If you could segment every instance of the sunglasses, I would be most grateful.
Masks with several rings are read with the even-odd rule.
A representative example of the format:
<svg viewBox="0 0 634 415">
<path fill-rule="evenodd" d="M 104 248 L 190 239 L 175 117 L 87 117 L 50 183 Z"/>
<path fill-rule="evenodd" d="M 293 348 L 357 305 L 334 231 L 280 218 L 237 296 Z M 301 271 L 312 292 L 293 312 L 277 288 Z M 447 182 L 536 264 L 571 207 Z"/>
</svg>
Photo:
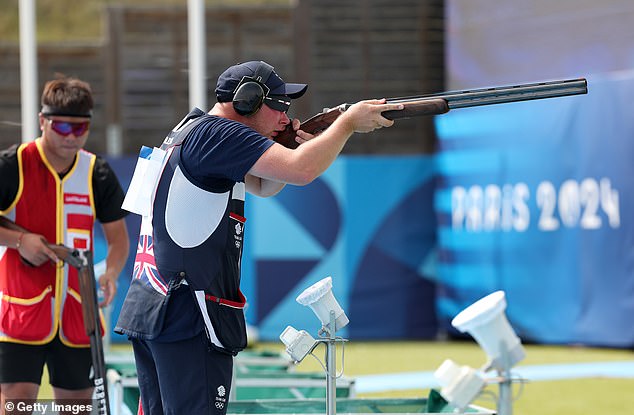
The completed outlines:
<svg viewBox="0 0 634 415">
<path fill-rule="evenodd" d="M 54 131 L 58 134 L 66 137 L 72 133 L 76 137 L 84 135 L 89 128 L 90 124 L 90 121 L 76 122 L 69 122 L 53 120 L 49 118 L 47 118 L 52 129 Z"/>
<path fill-rule="evenodd" d="M 269 108 L 286 113 L 289 109 L 291 104 L 291 102 L 273 97 L 268 97 L 268 96 L 264 98 L 264 102 Z"/>
</svg>

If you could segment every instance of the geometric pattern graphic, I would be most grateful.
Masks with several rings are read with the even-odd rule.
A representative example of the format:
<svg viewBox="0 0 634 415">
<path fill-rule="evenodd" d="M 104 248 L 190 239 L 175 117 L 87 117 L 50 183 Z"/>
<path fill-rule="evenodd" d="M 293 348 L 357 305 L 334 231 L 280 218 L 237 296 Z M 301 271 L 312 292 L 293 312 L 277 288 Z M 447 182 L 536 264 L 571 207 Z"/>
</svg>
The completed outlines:
<svg viewBox="0 0 634 415">
<path fill-rule="evenodd" d="M 384 216 L 384 220 L 372 237 L 363 255 L 352 286 L 349 308 L 349 319 L 355 322 L 349 329 L 350 338 L 434 338 L 437 332 L 435 308 L 435 291 L 434 276 L 421 274 L 422 264 L 435 254 L 436 238 L 436 223 L 432 202 L 435 185 L 434 180 L 428 180 L 422 184 Z"/>
<path fill-rule="evenodd" d="M 341 218 L 340 205 L 324 181 L 318 178 L 308 186 L 300 187 L 288 186 L 273 198 L 254 201 L 256 214 L 254 237 L 257 246 L 254 250 L 255 258 L 256 289 L 257 321 L 265 320 L 280 302 L 299 285 L 332 248 L 340 229 Z"/>
<path fill-rule="evenodd" d="M 243 275 L 244 279 L 253 279 L 256 287 L 252 294 L 257 312 L 254 322 L 258 326 L 260 339 L 275 340 L 288 324 L 315 334 L 320 324 L 310 309 L 297 303 L 295 299 L 304 289 L 327 276 L 333 278 L 333 293 L 351 321 L 342 334 L 358 338 L 432 338 L 436 332 L 433 277 L 424 273 L 433 269 L 435 238 L 435 220 L 433 211 L 434 171 L 432 157 L 341 157 L 316 181 L 305 187 L 288 186 L 276 197 L 251 204 L 255 225 L 251 227 L 253 272 Z M 388 306 L 393 312 L 384 313 Z"/>
</svg>

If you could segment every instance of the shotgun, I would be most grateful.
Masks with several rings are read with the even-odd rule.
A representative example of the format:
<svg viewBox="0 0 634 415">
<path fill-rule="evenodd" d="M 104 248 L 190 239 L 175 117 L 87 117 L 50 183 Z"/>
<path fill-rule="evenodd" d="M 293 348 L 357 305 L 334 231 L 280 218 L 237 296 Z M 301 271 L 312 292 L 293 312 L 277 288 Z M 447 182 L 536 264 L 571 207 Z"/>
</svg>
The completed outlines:
<svg viewBox="0 0 634 415">
<path fill-rule="evenodd" d="M 429 115 L 438 115 L 446 113 L 453 109 L 514 102 L 558 97 L 583 94 L 587 94 L 587 82 L 585 78 L 573 79 L 507 86 L 445 92 L 436 94 L 394 98 L 386 99 L 387 103 L 401 103 L 405 106 L 402 110 L 386 111 L 382 113 L 383 117 L 393 120 Z M 300 129 L 311 134 L 315 134 L 324 130 L 330 125 L 345 111 L 349 108 L 351 104 L 342 104 L 334 108 L 327 108 L 300 124 Z M 290 124 L 273 139 L 277 142 L 291 149 L 297 148 L 299 144 L 295 140 L 296 135 Z"/>
<path fill-rule="evenodd" d="M 90 345 L 93 368 L 93 373 L 95 389 L 94 393 L 98 406 L 97 411 L 98 415 L 111 415 L 106 379 L 106 371 L 102 338 L 102 334 L 95 281 L 93 257 L 91 250 L 73 249 L 61 244 L 52 244 L 45 241 L 46 245 L 51 249 L 60 260 L 77 269 L 79 282 L 83 319 L 86 333 L 90 340 Z M 22 232 L 29 232 L 19 225 L 5 217 L 0 217 L 0 226 Z"/>
</svg>

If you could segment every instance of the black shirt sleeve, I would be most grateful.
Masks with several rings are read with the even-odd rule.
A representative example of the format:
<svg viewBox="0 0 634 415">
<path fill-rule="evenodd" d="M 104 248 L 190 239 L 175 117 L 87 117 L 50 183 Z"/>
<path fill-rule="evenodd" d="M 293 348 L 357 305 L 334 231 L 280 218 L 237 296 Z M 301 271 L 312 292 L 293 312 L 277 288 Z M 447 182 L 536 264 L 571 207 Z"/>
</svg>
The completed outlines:
<svg viewBox="0 0 634 415">
<path fill-rule="evenodd" d="M 17 194 L 19 183 L 19 175 L 17 153 L 18 145 L 14 145 L 4 150 L 0 151 L 0 211 L 6 210 L 14 200 Z"/>
<path fill-rule="evenodd" d="M 98 155 L 94 168 L 93 175 L 93 185 L 95 202 L 96 216 L 101 223 L 108 223 L 123 218 L 129 213 L 121 208 L 125 195 L 118 179 L 107 161 Z"/>
</svg>

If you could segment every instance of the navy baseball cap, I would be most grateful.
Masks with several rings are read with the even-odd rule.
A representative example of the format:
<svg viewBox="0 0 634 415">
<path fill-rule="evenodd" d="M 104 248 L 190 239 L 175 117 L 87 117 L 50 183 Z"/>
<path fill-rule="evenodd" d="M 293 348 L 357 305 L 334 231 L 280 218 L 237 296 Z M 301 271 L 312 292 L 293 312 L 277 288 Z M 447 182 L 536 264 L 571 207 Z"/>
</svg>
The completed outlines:
<svg viewBox="0 0 634 415">
<path fill-rule="evenodd" d="M 249 61 L 232 66 L 227 69 L 219 76 L 215 91 L 218 102 L 229 102 L 233 100 L 234 93 L 239 84 L 244 77 L 253 77 L 256 73 L 263 63 L 259 61 Z M 262 82 L 270 89 L 268 96 L 284 96 L 293 99 L 300 98 L 306 91 L 309 86 L 305 84 L 287 83 L 273 70 L 268 78 Z"/>
</svg>

